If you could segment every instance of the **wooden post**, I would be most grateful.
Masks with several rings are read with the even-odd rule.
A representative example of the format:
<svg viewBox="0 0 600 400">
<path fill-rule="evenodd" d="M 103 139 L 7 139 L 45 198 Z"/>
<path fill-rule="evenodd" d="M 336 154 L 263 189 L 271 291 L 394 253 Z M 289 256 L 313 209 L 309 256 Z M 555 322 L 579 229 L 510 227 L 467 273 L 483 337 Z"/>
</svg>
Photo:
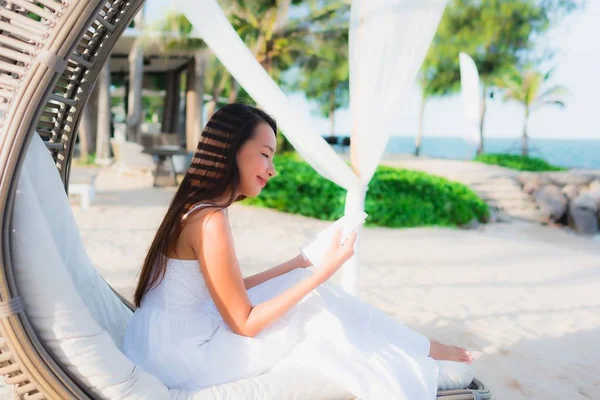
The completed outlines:
<svg viewBox="0 0 600 400">
<path fill-rule="evenodd" d="M 143 54 L 142 39 L 140 35 L 135 40 L 131 51 L 128 58 L 129 62 L 129 88 L 127 114 L 127 140 L 137 142 L 139 134 L 140 127 L 142 120 L 142 93 L 143 71 Z M 143 25 L 143 8 L 136 16 L 134 20 L 136 29 L 141 36 Z"/>
<path fill-rule="evenodd" d="M 110 150 L 111 122 L 112 117 L 111 114 L 110 84 L 111 80 L 110 73 L 110 66 L 107 62 L 102 69 L 98 81 L 98 118 L 97 133 L 96 156 L 96 164 L 103 165 L 107 165 L 111 163 Z"/>
<path fill-rule="evenodd" d="M 90 153 L 96 153 L 98 119 L 98 110 L 99 84 L 97 80 L 91 93 L 87 103 L 85 107 L 89 108 L 90 126 L 91 131 L 89 138 L 89 149 Z"/>
<path fill-rule="evenodd" d="M 90 140 L 92 136 L 91 116 L 90 107 L 87 103 L 82 110 L 81 121 L 79 125 L 78 137 L 79 139 L 79 156 L 83 159 L 87 159 L 90 152 Z"/>
<path fill-rule="evenodd" d="M 194 52 L 194 58 L 189 62 L 187 71 L 186 106 L 186 149 L 190 152 L 194 152 L 199 141 L 203 126 L 203 105 L 204 83 L 206 64 L 206 52 L 202 50 Z"/>
<path fill-rule="evenodd" d="M 180 78 L 180 74 L 176 71 L 167 71 L 166 76 L 166 94 L 163 112 L 163 120 L 161 129 L 163 132 L 176 133 L 178 129 L 179 94 Z"/>
</svg>

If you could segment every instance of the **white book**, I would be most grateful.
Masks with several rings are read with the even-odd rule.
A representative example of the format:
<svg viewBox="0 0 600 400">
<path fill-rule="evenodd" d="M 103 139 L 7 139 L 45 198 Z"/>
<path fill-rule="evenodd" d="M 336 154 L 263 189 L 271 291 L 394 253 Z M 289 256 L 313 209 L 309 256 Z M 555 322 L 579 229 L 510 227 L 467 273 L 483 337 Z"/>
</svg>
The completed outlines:
<svg viewBox="0 0 600 400">
<path fill-rule="evenodd" d="M 332 243 L 333 236 L 339 227 L 343 228 L 340 244 L 344 242 L 352 232 L 356 230 L 359 226 L 363 224 L 368 215 L 365 212 L 361 211 L 351 215 L 345 215 L 336 221 L 319 233 L 307 244 L 301 247 L 300 250 L 301 254 L 315 266 L 321 266 L 327 251 Z"/>
</svg>

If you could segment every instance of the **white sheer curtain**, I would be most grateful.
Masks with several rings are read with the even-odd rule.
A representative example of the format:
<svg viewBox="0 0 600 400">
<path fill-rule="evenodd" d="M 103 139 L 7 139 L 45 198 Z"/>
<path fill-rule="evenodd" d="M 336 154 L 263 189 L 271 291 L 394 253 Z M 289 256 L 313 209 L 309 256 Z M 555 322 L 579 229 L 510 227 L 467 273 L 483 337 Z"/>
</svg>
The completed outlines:
<svg viewBox="0 0 600 400">
<path fill-rule="evenodd" d="M 445 8 L 446 0 L 352 0 L 349 37 L 350 81 L 350 102 L 352 119 L 351 152 L 352 165 L 359 176 L 362 186 L 348 190 L 346 202 L 346 214 L 364 209 L 365 191 L 380 161 L 391 133 L 398 130 L 397 119 L 399 108 L 409 85 L 412 84 L 427 52 Z M 354 257 L 344 267 L 342 278 L 342 286 L 352 293 L 356 293 L 359 276 L 358 257 Z M 357 244 L 357 253 L 361 250 Z"/>
<path fill-rule="evenodd" d="M 465 140 L 469 143 L 475 146 L 479 145 L 480 141 L 482 94 L 478 72 L 477 68 L 472 58 L 465 53 L 461 52 L 459 58 L 461 81 L 461 93 L 463 101 L 465 118 L 468 127 L 466 132 L 467 136 Z"/>
<path fill-rule="evenodd" d="M 175 5 L 192 23 L 197 34 L 202 37 L 221 62 L 241 85 L 266 111 L 275 116 L 283 132 L 294 147 L 319 173 L 347 190 L 346 213 L 352 213 L 363 209 L 367 186 L 380 160 L 390 135 L 394 128 L 394 117 L 399 106 L 399 100 L 408 85 L 413 81 L 425 55 L 440 19 L 446 0 L 353 0 L 350 31 L 351 105 L 353 127 L 351 148 L 354 172 L 331 148 L 305 116 L 295 110 L 286 96 L 257 61 L 233 29 L 215 0 L 176 0 Z M 356 256 L 342 268 L 342 286 L 353 295 L 357 290 L 359 264 Z"/>
<path fill-rule="evenodd" d="M 358 186 L 358 179 L 352 171 L 318 133 L 307 117 L 296 112 L 287 97 L 258 62 L 230 24 L 216 0 L 177 0 L 175 4 L 177 9 L 185 14 L 194 27 L 194 31 L 203 39 L 229 72 L 261 107 L 276 118 L 279 126 L 294 147 L 318 173 L 346 189 Z"/>
</svg>

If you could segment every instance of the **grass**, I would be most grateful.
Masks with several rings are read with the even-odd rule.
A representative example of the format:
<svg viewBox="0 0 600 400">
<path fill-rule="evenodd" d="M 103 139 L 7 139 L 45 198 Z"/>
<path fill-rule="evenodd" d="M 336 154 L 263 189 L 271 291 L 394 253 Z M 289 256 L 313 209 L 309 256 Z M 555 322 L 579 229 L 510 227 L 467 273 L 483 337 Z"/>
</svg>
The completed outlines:
<svg viewBox="0 0 600 400">
<path fill-rule="evenodd" d="M 539 172 L 548 171 L 565 171 L 568 169 L 553 165 L 542 159 L 533 157 L 517 155 L 497 153 L 491 153 L 489 154 L 484 154 L 476 156 L 475 161 L 491 165 L 497 165 L 521 171 L 535 171 Z"/>
</svg>

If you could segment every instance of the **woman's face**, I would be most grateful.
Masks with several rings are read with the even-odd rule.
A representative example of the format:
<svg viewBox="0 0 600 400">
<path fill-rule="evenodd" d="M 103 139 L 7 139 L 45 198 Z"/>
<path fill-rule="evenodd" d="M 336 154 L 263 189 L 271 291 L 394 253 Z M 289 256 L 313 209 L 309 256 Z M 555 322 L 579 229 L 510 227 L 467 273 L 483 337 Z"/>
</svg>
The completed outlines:
<svg viewBox="0 0 600 400">
<path fill-rule="evenodd" d="M 247 140 L 237 152 L 237 160 L 240 176 L 240 186 L 238 195 L 244 195 L 248 197 L 254 197 L 258 196 L 269 180 L 276 174 L 273 162 L 273 157 L 276 147 L 276 139 L 274 131 L 269 124 L 262 122 L 256 128 L 253 137 Z"/>
</svg>

